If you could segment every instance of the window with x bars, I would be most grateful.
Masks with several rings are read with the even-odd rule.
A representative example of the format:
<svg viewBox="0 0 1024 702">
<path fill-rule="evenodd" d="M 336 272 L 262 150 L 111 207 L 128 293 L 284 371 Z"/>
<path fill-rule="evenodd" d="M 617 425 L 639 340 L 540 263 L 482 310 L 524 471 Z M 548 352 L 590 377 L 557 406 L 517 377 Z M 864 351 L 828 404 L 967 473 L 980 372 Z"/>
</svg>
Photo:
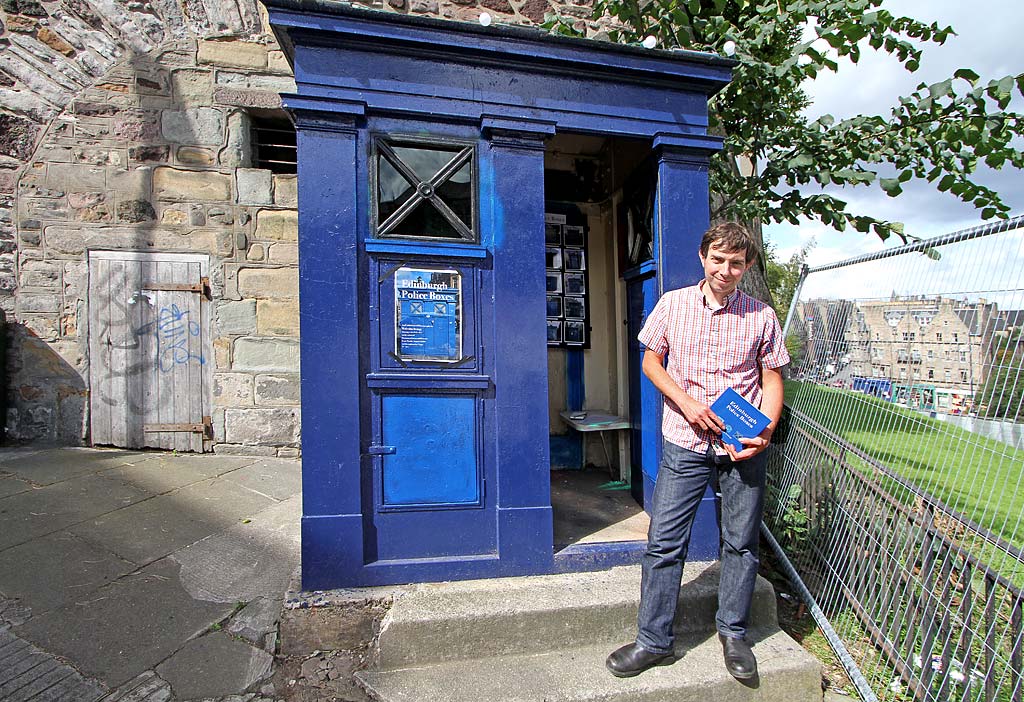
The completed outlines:
<svg viewBox="0 0 1024 702">
<path fill-rule="evenodd" d="M 479 240 L 476 228 L 476 188 L 475 145 L 459 143 L 428 143 L 396 138 L 379 137 L 375 139 L 374 169 L 376 194 L 375 207 L 375 233 L 377 237 L 406 237 L 474 242 Z"/>
</svg>

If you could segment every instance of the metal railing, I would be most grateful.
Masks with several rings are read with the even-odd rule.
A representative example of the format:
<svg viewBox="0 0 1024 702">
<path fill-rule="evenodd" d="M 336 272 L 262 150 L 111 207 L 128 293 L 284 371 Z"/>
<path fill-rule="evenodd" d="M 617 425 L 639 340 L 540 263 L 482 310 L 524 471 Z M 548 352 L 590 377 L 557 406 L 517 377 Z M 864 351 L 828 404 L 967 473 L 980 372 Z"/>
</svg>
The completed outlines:
<svg viewBox="0 0 1024 702">
<path fill-rule="evenodd" d="M 1024 485 L 1024 435 L 1018 422 L 1024 390 L 1024 302 L 1020 281 L 1024 267 L 1024 217 L 1006 223 L 967 230 L 876 255 L 807 270 L 786 323 L 788 344 L 795 361 L 787 388 L 787 406 L 769 462 L 769 491 L 765 521 L 816 610 L 834 633 L 843 658 L 850 660 L 861 698 L 886 700 L 1022 702 L 1022 589 L 1024 585 Z"/>
</svg>

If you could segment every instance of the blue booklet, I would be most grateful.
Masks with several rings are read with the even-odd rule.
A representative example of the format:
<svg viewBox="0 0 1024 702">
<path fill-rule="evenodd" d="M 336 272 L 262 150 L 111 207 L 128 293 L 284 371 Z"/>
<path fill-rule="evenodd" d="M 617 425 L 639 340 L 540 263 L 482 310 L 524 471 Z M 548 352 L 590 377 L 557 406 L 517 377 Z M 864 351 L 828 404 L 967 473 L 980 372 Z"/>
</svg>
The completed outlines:
<svg viewBox="0 0 1024 702">
<path fill-rule="evenodd" d="M 741 438 L 752 438 L 758 436 L 770 423 L 771 419 L 731 388 L 727 388 L 711 406 L 712 411 L 724 421 L 726 426 L 721 436 L 722 441 L 729 444 L 739 452 L 746 447 L 737 439 Z"/>
</svg>

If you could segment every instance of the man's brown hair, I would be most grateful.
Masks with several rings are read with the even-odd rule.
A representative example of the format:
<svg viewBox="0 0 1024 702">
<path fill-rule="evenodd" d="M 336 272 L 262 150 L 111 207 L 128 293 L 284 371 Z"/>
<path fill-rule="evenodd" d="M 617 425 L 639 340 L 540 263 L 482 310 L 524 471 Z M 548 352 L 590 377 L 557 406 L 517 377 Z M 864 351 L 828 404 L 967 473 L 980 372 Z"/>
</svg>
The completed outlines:
<svg viewBox="0 0 1024 702">
<path fill-rule="evenodd" d="M 756 242 L 747 228 L 742 224 L 735 222 L 723 222 L 710 227 L 704 234 L 700 246 L 701 256 L 706 257 L 711 246 L 715 246 L 726 253 L 730 253 L 744 250 L 746 263 L 751 263 L 756 259 L 759 250 Z"/>
</svg>

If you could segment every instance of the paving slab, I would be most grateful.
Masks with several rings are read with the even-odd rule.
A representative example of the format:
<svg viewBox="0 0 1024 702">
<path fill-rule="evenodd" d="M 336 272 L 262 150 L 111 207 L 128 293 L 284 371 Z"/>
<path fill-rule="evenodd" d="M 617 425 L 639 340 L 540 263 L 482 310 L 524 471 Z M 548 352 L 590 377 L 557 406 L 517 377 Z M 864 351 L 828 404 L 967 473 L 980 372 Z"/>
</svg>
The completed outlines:
<svg viewBox="0 0 1024 702">
<path fill-rule="evenodd" d="M 0 550 L 65 528 L 71 525 L 150 498 L 152 494 L 125 481 L 100 475 L 85 475 L 0 499 Z"/>
<path fill-rule="evenodd" d="M 74 533 L 139 565 L 155 561 L 223 530 L 276 503 L 271 499 L 221 478 L 212 478 L 188 485 L 183 488 L 78 524 L 69 529 Z"/>
<path fill-rule="evenodd" d="M 273 657 L 264 651 L 232 638 L 224 632 L 214 632 L 193 640 L 156 668 L 157 674 L 169 683 L 175 697 L 184 700 L 220 697 L 240 694 L 254 684 L 268 677 L 272 671 Z"/>
<path fill-rule="evenodd" d="M 252 464 L 235 470 L 224 477 L 254 491 L 278 500 L 284 500 L 301 493 L 301 463 L 295 460 L 283 459 L 264 459 Z"/>
<path fill-rule="evenodd" d="M 206 479 L 213 478 L 236 470 L 251 463 L 254 459 L 228 457 L 212 460 L 207 456 L 179 455 L 177 456 L 158 456 L 143 462 L 116 467 L 106 472 L 107 475 L 120 477 L 155 494 L 163 494 Z"/>
<path fill-rule="evenodd" d="M 80 523 L 69 528 L 71 532 L 92 543 L 138 565 L 143 565 L 156 561 L 209 536 L 223 528 L 219 522 L 209 517 L 205 510 L 198 512 L 189 508 L 188 504 L 175 495 L 163 495 Z"/>
<path fill-rule="evenodd" d="M 292 574 L 299 562 L 299 522 L 301 514 L 301 499 L 297 496 L 256 513 L 245 522 L 239 522 L 226 529 L 173 554 L 172 558 L 181 564 L 181 580 L 185 588 L 197 599 L 221 602 L 248 602 L 260 597 L 281 597 L 287 588 Z"/>
<path fill-rule="evenodd" d="M 19 598 L 35 615 L 88 597 L 91 592 L 136 569 L 136 565 L 120 558 L 111 552 L 94 546 L 69 532 L 58 532 L 0 551 L 0 592 L 9 597 Z"/>
<path fill-rule="evenodd" d="M 30 483 L 11 474 L 0 474 L 0 498 L 24 492 L 32 488 Z"/>
<path fill-rule="evenodd" d="M 146 671 L 133 679 L 124 684 L 104 698 L 101 702 L 171 702 L 173 696 L 170 685 L 153 671 Z"/>
<path fill-rule="evenodd" d="M 139 452 L 70 447 L 28 453 L 0 451 L 0 465 L 2 469 L 39 485 L 49 485 L 82 475 L 94 473 L 122 465 L 149 460 L 159 454 Z"/>
<path fill-rule="evenodd" d="M 227 604 L 196 601 L 184 589 L 179 581 L 177 564 L 166 558 L 93 592 L 89 599 L 69 604 L 30 619 L 22 625 L 12 628 L 15 634 L 63 658 L 74 662 L 81 672 L 114 688 L 157 666 L 181 648 L 183 643 L 229 615 L 233 608 Z"/>
<path fill-rule="evenodd" d="M 255 645 L 262 645 L 267 635 L 276 631 L 281 612 L 282 605 L 280 599 L 275 597 L 260 597 L 250 602 L 234 616 L 225 628 L 228 633 L 245 639 Z"/>
</svg>

